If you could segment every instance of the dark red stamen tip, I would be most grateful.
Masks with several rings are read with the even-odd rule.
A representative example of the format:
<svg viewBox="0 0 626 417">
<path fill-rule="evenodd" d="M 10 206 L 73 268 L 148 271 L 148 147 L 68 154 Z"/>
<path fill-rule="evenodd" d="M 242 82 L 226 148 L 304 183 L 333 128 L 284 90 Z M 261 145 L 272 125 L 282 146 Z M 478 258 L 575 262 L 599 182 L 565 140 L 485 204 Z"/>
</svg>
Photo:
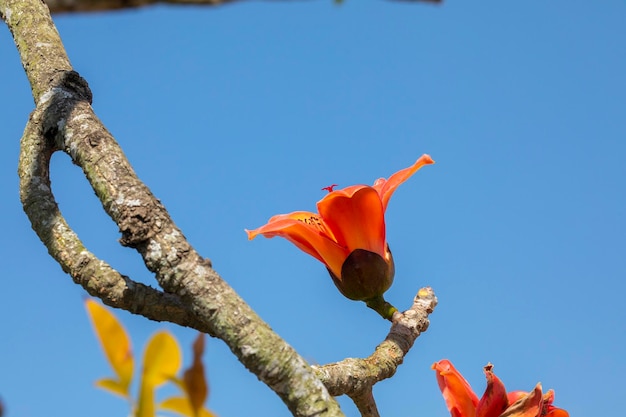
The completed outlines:
<svg viewBox="0 0 626 417">
<path fill-rule="evenodd" d="M 328 192 L 332 192 L 334 187 L 338 186 L 338 184 L 332 184 L 332 185 L 322 188 L 322 190 L 327 190 Z"/>
</svg>

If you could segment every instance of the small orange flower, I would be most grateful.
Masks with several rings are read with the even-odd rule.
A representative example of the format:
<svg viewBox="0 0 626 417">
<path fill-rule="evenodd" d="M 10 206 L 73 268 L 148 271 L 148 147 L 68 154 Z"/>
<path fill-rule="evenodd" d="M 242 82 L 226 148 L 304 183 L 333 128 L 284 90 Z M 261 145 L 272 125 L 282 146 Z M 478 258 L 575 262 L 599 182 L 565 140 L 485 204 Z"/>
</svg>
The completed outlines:
<svg viewBox="0 0 626 417">
<path fill-rule="evenodd" d="M 286 238 L 303 251 L 324 263 L 339 290 L 350 299 L 367 301 L 380 298 L 392 283 L 394 272 L 393 259 L 386 240 L 384 214 L 391 196 L 399 185 L 408 179 L 423 166 L 434 162 L 429 155 L 423 155 L 411 166 L 397 172 L 387 179 L 378 179 L 373 186 L 357 185 L 334 191 L 332 186 L 325 188 L 330 192 L 316 204 L 319 214 L 302 211 L 273 216 L 266 225 L 251 231 L 246 230 L 249 240 L 260 234 L 268 238 L 279 236 Z"/>
<path fill-rule="evenodd" d="M 441 360 L 431 366 L 437 373 L 437 380 L 447 406 L 452 417 L 569 417 L 568 412 L 553 406 L 554 392 L 550 389 L 544 396 L 541 384 L 537 384 L 532 392 L 515 391 L 507 394 L 503 383 L 492 371 L 492 365 L 488 364 L 484 369 L 487 381 L 487 387 L 480 401 L 469 384 L 448 360 Z"/>
</svg>

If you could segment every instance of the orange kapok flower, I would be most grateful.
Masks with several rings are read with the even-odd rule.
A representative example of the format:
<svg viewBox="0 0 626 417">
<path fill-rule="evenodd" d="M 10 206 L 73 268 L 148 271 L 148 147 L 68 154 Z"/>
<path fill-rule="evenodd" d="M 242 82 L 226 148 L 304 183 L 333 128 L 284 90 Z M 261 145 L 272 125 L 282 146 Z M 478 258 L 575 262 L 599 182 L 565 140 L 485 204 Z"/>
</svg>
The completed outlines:
<svg viewBox="0 0 626 417">
<path fill-rule="evenodd" d="M 383 300 L 382 295 L 391 285 L 394 275 L 394 266 L 393 259 L 386 240 L 384 215 L 390 198 L 399 185 L 408 179 L 423 166 L 434 162 L 429 155 L 423 155 L 411 166 L 395 173 L 387 179 L 381 178 L 375 181 L 374 186 L 360 185 L 351 186 L 338 190 L 332 190 L 336 185 L 326 187 L 328 194 L 317 203 L 318 213 L 302 211 L 273 216 L 266 225 L 254 230 L 246 230 L 250 240 L 260 235 L 270 238 L 276 236 L 284 237 L 303 251 L 321 261 L 327 268 L 335 284 L 342 294 L 350 299 L 364 301 L 386 318 L 390 318 L 395 309 Z"/>
<path fill-rule="evenodd" d="M 569 417 L 568 412 L 553 406 L 554 392 L 550 389 L 544 396 L 541 384 L 537 384 L 532 392 L 516 391 L 507 394 L 503 383 L 492 371 L 493 366 L 489 364 L 483 368 L 487 381 L 487 387 L 480 401 L 463 376 L 454 367 L 450 361 L 444 359 L 433 364 L 432 368 L 437 372 L 437 380 L 447 406 L 452 417 Z"/>
</svg>

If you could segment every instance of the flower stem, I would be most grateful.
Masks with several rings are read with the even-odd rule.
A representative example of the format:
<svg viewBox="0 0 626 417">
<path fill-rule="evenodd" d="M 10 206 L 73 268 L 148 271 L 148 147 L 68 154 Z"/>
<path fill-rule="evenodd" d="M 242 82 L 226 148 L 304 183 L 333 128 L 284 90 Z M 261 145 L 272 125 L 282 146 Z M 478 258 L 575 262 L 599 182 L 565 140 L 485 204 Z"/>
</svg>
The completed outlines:
<svg viewBox="0 0 626 417">
<path fill-rule="evenodd" d="M 378 296 L 368 300 L 364 300 L 367 306 L 375 311 L 385 319 L 391 320 L 393 313 L 397 311 L 397 308 L 396 308 L 385 300 L 382 296 Z"/>
</svg>

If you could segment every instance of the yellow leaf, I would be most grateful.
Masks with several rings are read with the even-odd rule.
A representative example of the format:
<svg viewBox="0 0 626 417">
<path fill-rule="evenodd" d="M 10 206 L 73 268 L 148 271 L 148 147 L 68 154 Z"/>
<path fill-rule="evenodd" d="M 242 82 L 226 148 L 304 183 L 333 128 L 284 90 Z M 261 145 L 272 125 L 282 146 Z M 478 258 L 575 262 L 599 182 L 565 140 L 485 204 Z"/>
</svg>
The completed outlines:
<svg viewBox="0 0 626 417">
<path fill-rule="evenodd" d="M 172 397 L 165 400 L 160 404 L 159 408 L 164 410 L 173 412 L 188 417 L 193 417 L 194 415 L 188 399 L 184 397 Z M 198 409 L 198 417 L 217 417 L 215 414 L 204 408 Z"/>
<path fill-rule="evenodd" d="M 128 388 L 121 385 L 119 381 L 115 379 L 106 378 L 99 380 L 95 383 L 98 387 L 123 397 L 128 398 Z"/>
<path fill-rule="evenodd" d="M 186 392 L 185 390 L 184 381 L 177 377 L 176 377 L 169 379 L 169 382 L 175 385 L 184 393 Z"/>
<path fill-rule="evenodd" d="M 142 384 L 148 384 L 155 388 L 170 379 L 175 378 L 181 366 L 182 358 L 181 352 L 177 341 L 171 334 L 165 331 L 160 331 L 155 334 L 148 343 L 144 355 L 142 377 Z"/>
<path fill-rule="evenodd" d="M 165 410 L 180 414 L 184 416 L 190 417 L 194 417 L 194 413 L 188 399 L 184 397 L 170 397 L 162 402 L 159 406 L 159 408 Z"/>
<path fill-rule="evenodd" d="M 200 411 L 199 417 L 217 417 L 217 415 L 205 408 L 202 408 Z"/>
<path fill-rule="evenodd" d="M 159 331 L 149 341 L 144 353 L 142 376 L 139 390 L 139 397 L 137 407 L 137 417 L 155 417 L 154 389 L 165 382 L 176 377 L 176 373 L 180 370 L 182 359 L 180 349 L 176 340 L 171 334 L 165 331 Z"/>
<path fill-rule="evenodd" d="M 104 351 L 106 357 L 117 376 L 119 390 L 115 388 L 115 392 L 127 397 L 129 396 L 129 388 L 133 374 L 133 358 L 130 340 L 124 328 L 114 315 L 109 310 L 99 303 L 91 299 L 85 301 L 86 308 L 90 316 L 97 336 Z M 110 389 L 111 385 L 107 385 L 105 389 Z"/>
<path fill-rule="evenodd" d="M 199 417 L 217 417 L 217 415 L 212 412 L 211 412 L 205 408 L 202 408 L 200 411 Z"/>
<path fill-rule="evenodd" d="M 197 413 L 202 407 L 208 395 L 208 388 L 205 376 L 205 372 L 202 360 L 202 355 L 204 351 L 204 335 L 200 332 L 193 345 L 193 362 L 191 367 L 184 372 L 183 379 L 186 393 L 189 399 L 189 402 L 194 412 L 191 416 L 197 417 Z"/>
<path fill-rule="evenodd" d="M 146 384 L 142 382 L 140 389 L 139 396 L 137 404 L 137 409 L 135 417 L 155 417 L 154 390 L 154 385 Z"/>
</svg>

